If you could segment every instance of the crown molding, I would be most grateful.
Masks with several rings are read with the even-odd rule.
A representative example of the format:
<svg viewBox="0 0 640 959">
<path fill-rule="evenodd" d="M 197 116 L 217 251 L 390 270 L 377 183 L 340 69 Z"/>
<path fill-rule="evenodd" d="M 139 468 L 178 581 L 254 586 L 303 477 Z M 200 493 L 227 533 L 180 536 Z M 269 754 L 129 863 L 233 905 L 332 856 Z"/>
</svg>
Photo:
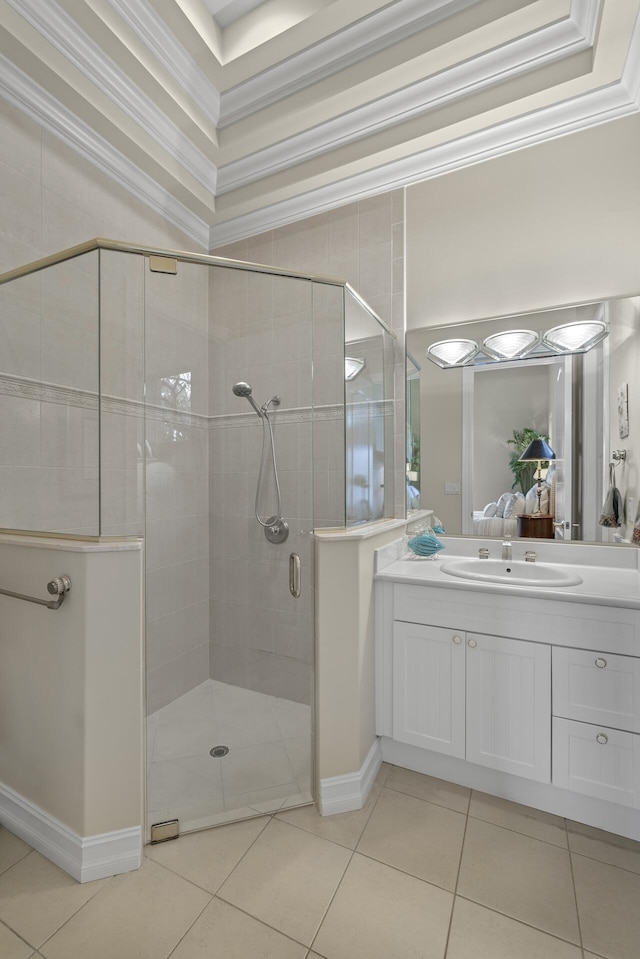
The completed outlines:
<svg viewBox="0 0 640 959">
<path fill-rule="evenodd" d="M 435 0 L 428 14 L 424 12 L 425 0 L 400 0 L 332 36 L 247 80 L 221 93 L 220 128 L 230 125 L 270 105 L 366 58 L 405 39 L 418 31 L 424 30 L 445 19 L 462 12 L 473 4 L 476 0 Z M 586 0 L 591 3 L 601 0 Z"/>
<path fill-rule="evenodd" d="M 0 91 L 11 103 L 49 131 L 94 163 L 103 171 L 205 248 L 208 243 L 208 225 L 188 209 L 152 178 L 111 145 L 5 57 L 0 54 Z"/>
<path fill-rule="evenodd" d="M 114 104 L 208 191 L 215 195 L 217 175 L 216 167 L 167 116 L 105 53 L 54 0 L 7 0 L 11 7 L 72 64 L 93 85 L 112 100 Z"/>
<path fill-rule="evenodd" d="M 211 227 L 209 248 L 213 249 L 332 209 L 338 206 L 429 179 L 597 125 L 639 113 L 638 89 L 634 96 L 623 82 L 619 81 L 574 98 L 495 125 L 471 135 L 432 148 L 305 193 Z M 637 54 L 632 59 L 637 68 Z"/>
<path fill-rule="evenodd" d="M 136 34 L 148 49 L 212 123 L 216 128 L 220 120 L 221 96 L 218 90 L 178 41 L 146 0 L 109 0 L 110 4 L 120 17 Z"/>
<path fill-rule="evenodd" d="M 229 192 L 332 150 L 369 136 L 386 128 L 434 110 L 440 110 L 461 99 L 543 68 L 589 48 L 589 42 L 571 19 L 566 19 L 454 66 L 450 69 L 408 86 L 387 96 L 373 100 L 365 105 L 229 164 L 220 167 L 218 173 L 218 196 Z"/>
</svg>

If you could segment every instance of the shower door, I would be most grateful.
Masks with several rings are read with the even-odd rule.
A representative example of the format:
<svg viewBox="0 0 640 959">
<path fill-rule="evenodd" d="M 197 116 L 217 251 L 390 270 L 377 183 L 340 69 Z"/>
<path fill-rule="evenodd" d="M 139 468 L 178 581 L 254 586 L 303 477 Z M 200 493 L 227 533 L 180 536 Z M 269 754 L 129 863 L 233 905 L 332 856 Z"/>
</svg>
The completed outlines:
<svg viewBox="0 0 640 959">
<path fill-rule="evenodd" d="M 312 801 L 313 592 L 312 587 L 313 475 L 313 362 L 315 285 L 307 279 L 178 261 L 165 266 L 178 272 L 145 272 L 147 634 L 148 824 L 178 820 L 180 833 Z M 275 513 L 275 491 L 268 426 L 241 390 L 232 391 L 237 383 L 247 383 L 258 409 L 277 394 L 281 401 L 269 407 L 283 515 L 289 530 L 286 542 L 269 542 L 255 514 L 263 435 L 267 446 L 258 509 L 263 518 Z M 332 347 L 341 342 L 342 289 L 332 290 L 331 322 L 338 325 Z M 290 592 L 290 570 L 296 571 L 300 560 L 300 596 Z M 320 296 L 319 323 L 327 323 L 326 296 Z"/>
</svg>

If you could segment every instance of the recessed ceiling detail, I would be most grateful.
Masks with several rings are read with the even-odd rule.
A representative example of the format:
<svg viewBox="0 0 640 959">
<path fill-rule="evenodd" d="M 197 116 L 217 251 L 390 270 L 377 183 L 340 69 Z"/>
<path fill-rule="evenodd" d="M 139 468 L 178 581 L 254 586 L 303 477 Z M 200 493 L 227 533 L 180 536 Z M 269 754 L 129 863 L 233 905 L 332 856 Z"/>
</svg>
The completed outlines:
<svg viewBox="0 0 640 959">
<path fill-rule="evenodd" d="M 638 111 L 640 102 L 640 0 L 610 3 L 597 0 L 212 0 L 0 0 L 0 92 L 173 220 L 205 247 L 213 247 L 368 195 L 422 179 Z"/>
</svg>

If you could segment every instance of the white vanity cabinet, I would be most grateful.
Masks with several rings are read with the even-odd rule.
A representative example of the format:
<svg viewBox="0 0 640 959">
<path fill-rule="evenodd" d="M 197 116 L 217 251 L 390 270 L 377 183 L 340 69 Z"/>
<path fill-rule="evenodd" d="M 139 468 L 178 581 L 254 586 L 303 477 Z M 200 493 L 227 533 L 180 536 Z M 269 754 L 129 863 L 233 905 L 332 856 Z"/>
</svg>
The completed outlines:
<svg viewBox="0 0 640 959">
<path fill-rule="evenodd" d="M 376 730 L 381 739 L 382 756 L 388 762 L 456 782 L 640 839 L 640 609 L 540 598 L 531 593 L 500 593 L 484 589 L 450 588 L 394 580 L 390 574 L 376 583 Z"/>
<path fill-rule="evenodd" d="M 489 635 L 397 621 L 393 625 L 393 738 L 397 741 L 429 749 L 503 771 L 546 782 L 550 781 L 550 717 L 551 713 L 550 646 Z"/>
</svg>

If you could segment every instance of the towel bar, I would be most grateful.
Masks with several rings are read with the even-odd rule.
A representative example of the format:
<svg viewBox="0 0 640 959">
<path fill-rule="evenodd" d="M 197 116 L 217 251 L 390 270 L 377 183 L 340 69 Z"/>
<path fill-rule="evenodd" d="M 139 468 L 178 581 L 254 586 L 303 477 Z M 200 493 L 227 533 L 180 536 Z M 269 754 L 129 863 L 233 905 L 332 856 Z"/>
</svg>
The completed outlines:
<svg viewBox="0 0 640 959">
<path fill-rule="evenodd" d="M 5 589 L 0 589 L 0 594 L 16 598 L 33 603 L 46 606 L 46 608 L 53 610 L 57 609 L 61 606 L 66 594 L 71 589 L 71 581 L 69 575 L 62 575 L 50 581 L 47 585 L 48 592 L 58 598 L 54 600 L 49 600 L 41 599 Z"/>
</svg>

